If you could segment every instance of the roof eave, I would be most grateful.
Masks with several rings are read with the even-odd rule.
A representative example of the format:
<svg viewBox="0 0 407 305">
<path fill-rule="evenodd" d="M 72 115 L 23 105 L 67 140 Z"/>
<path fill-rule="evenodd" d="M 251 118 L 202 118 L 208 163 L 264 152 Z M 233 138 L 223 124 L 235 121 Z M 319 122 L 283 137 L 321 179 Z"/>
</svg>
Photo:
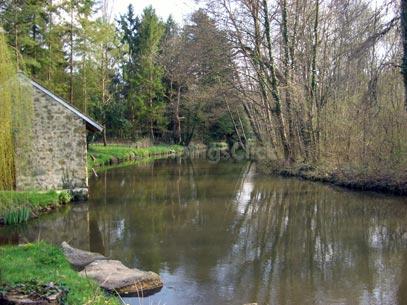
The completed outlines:
<svg viewBox="0 0 407 305">
<path fill-rule="evenodd" d="M 90 124 L 87 122 L 85 122 L 86 124 L 87 131 L 88 130 L 92 132 L 102 132 L 104 128 L 98 124 L 99 128 L 95 127 L 95 126 Z"/>
<path fill-rule="evenodd" d="M 93 132 L 102 132 L 104 128 L 99 124 L 95 121 L 86 115 L 82 113 L 76 108 L 65 101 L 61 98 L 54 94 L 50 91 L 31 79 L 29 79 L 32 85 L 36 88 L 49 96 L 66 108 L 70 110 L 70 111 L 74 113 L 83 120 L 85 121 L 87 129 Z"/>
</svg>

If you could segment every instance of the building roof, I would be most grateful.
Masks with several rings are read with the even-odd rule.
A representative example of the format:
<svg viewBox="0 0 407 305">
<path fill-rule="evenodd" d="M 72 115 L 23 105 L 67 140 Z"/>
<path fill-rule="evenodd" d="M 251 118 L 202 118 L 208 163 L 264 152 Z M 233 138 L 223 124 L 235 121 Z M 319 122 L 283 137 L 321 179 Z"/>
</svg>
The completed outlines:
<svg viewBox="0 0 407 305">
<path fill-rule="evenodd" d="M 29 79 L 33 87 L 37 89 L 47 95 L 60 104 L 75 114 L 80 118 L 85 121 L 86 125 L 86 127 L 90 130 L 95 132 L 99 132 L 103 131 L 103 127 L 95 121 L 88 116 L 79 111 L 78 109 L 71 105 L 66 101 L 54 94 L 50 91 L 31 79 Z"/>
</svg>

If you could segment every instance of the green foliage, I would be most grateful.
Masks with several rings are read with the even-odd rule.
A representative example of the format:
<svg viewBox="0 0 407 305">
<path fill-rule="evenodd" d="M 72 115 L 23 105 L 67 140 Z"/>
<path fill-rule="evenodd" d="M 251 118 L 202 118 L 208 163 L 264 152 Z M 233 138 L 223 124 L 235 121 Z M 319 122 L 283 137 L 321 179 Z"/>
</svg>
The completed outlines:
<svg viewBox="0 0 407 305">
<path fill-rule="evenodd" d="M 3 25 L 5 30 L 9 33 L 8 38 L 9 43 L 15 51 L 15 58 L 17 61 L 17 66 L 21 69 L 25 66 L 32 75 L 37 75 L 47 60 L 47 51 L 43 42 L 46 35 L 45 31 L 48 17 L 47 13 L 48 1 L 44 0 L 35 1 L 30 0 L 28 1 L 6 1 L 0 16 L 0 21 Z M 22 55 L 24 64 L 18 59 Z"/>
<path fill-rule="evenodd" d="M 59 204 L 63 205 L 67 204 L 73 200 L 72 195 L 67 191 L 63 191 L 58 194 L 58 200 Z"/>
<path fill-rule="evenodd" d="M 53 191 L 45 192 L 39 192 L 31 191 L 25 192 L 3 191 L 0 194 L 0 211 L 3 206 L 10 204 L 19 205 L 23 204 L 27 204 L 33 207 L 37 206 L 44 207 L 51 203 L 58 202 L 58 196 L 57 192 Z"/>
<path fill-rule="evenodd" d="M 227 137 L 231 137 L 233 136 L 235 131 L 233 123 L 229 115 L 228 114 L 224 114 L 224 115 L 220 117 L 218 121 L 216 122 L 211 126 L 208 134 L 211 140 L 219 141 L 220 140 L 224 140 L 226 136 Z"/>
<path fill-rule="evenodd" d="M 0 190 L 7 189 L 12 189 L 15 180 L 14 163 L 14 159 L 12 127 L 13 124 L 12 119 L 12 107 L 13 101 L 11 88 L 9 88 L 8 83 L 11 77 L 16 76 L 16 70 L 10 59 L 8 47 L 6 46 L 4 35 L 0 32 Z"/>
<path fill-rule="evenodd" d="M 147 158 L 151 156 L 174 154 L 179 154 L 183 152 L 184 148 L 179 145 L 162 145 L 140 148 L 130 146 L 120 145 L 110 145 L 106 146 L 100 145 L 90 145 L 88 151 L 88 167 L 90 168 L 99 167 L 108 164 L 113 158 L 124 161 L 125 160 L 129 160 L 131 158 L 136 159 L 140 159 Z"/>
<path fill-rule="evenodd" d="M 4 222 L 6 225 L 10 225 L 23 223 L 27 221 L 30 217 L 31 211 L 31 209 L 27 207 L 20 207 L 20 208 L 8 210 L 5 214 L 4 217 Z"/>
<path fill-rule="evenodd" d="M 153 139 L 156 132 L 164 128 L 165 124 L 164 112 L 163 93 L 164 89 L 162 81 L 164 73 L 163 69 L 158 62 L 158 57 L 163 36 L 165 29 L 163 22 L 157 16 L 154 9 L 151 6 L 144 9 L 141 19 L 135 18 L 131 4 L 128 9 L 127 15 L 121 17 L 120 25 L 123 36 L 123 41 L 129 50 L 129 57 L 128 61 L 124 66 L 124 78 L 127 89 L 126 95 L 128 106 L 128 114 L 133 126 L 133 130 L 139 130 L 141 125 L 146 127 L 139 131 L 143 134 L 149 134 Z"/>
<path fill-rule="evenodd" d="M 34 244 L 29 244 L 21 246 L 8 246 L 0 248 L 0 270 L 2 270 L 2 282 L 10 285 L 33 282 L 40 283 L 56 283 L 69 291 L 66 300 L 67 304 L 84 305 L 118 305 L 119 303 L 116 299 L 107 297 L 97 284 L 85 278 L 80 277 L 78 273 L 72 269 L 59 248 L 41 242 Z"/>
<path fill-rule="evenodd" d="M 52 206 L 57 206 L 59 203 L 59 195 L 55 191 L 45 192 L 24 192 L 2 191 L 0 194 L 0 220 L 2 217 L 6 224 L 10 224 L 21 223 L 27 221 L 33 212 L 39 211 L 45 208 Z"/>
<path fill-rule="evenodd" d="M 33 110 L 32 92 L 32 88 L 24 84 L 17 73 L 16 67 L 10 57 L 9 50 L 5 40 L 3 33 L 0 33 L 0 190 L 12 190 L 15 184 L 15 173 L 17 166 L 21 171 L 25 170 L 25 164 L 27 160 L 27 150 L 29 150 L 31 142 L 31 122 Z"/>
<path fill-rule="evenodd" d="M 221 127 L 218 125 L 232 122 L 226 106 L 226 97 L 235 114 L 242 111 L 235 105 L 239 102 L 230 86 L 234 80 L 234 67 L 231 54 L 232 49 L 227 38 L 226 33 L 219 29 L 214 21 L 203 10 L 198 10 L 192 16 L 179 35 L 178 49 L 181 54 L 170 60 L 166 67 L 166 71 L 176 70 L 176 74 L 167 72 L 167 77 L 175 82 L 174 88 L 181 85 L 181 94 L 180 117 L 186 118 L 181 123 L 183 144 L 188 145 L 193 138 L 198 139 L 206 143 L 220 139 L 230 138 L 236 131 L 233 125 L 231 130 L 227 130 L 226 126 Z M 181 64 L 182 68 L 170 66 L 174 61 Z"/>
<path fill-rule="evenodd" d="M 105 2 L 90 0 L 30 1 L 6 1 L 0 4 L 0 22 L 4 25 L 7 41 L 12 48 L 18 68 L 26 64 L 29 75 L 107 127 L 106 136 L 131 139 L 148 136 L 154 141 L 188 144 L 193 138 L 204 139 L 213 137 L 207 132 L 225 110 L 223 95 L 228 94 L 224 86 L 231 78 L 230 48 L 226 36 L 203 11 L 196 12 L 184 28 L 180 28 L 171 17 L 164 23 L 151 6 L 145 8 L 141 16 L 136 16 L 131 4 L 126 14 L 120 16 L 117 29 L 112 21 Z M 163 63 L 172 63 L 170 68 Z M 0 145 L 7 148 L 11 145 Z"/>
<path fill-rule="evenodd" d="M 114 67 L 117 63 L 121 54 L 121 50 L 117 47 L 119 39 L 115 29 L 114 25 L 103 17 L 100 17 L 95 20 L 91 20 L 83 18 L 81 20 L 83 31 L 77 47 L 80 60 L 78 62 L 78 74 L 75 78 L 75 99 L 85 113 L 91 113 L 99 121 L 105 125 L 108 121 L 106 113 L 110 110 L 112 102 L 110 86 L 115 75 Z"/>
<path fill-rule="evenodd" d="M 18 68 L 25 71 L 37 80 L 41 82 L 59 95 L 66 97 L 68 88 L 66 85 L 66 75 L 65 70 L 66 66 L 64 46 L 64 40 L 60 38 L 66 33 L 66 28 L 61 22 L 57 23 L 56 20 L 61 20 L 60 15 L 62 11 L 61 3 L 54 1 L 39 0 L 39 1 L 30 0 L 28 1 L 4 1 L 0 8 L 0 24 L 2 24 L 6 32 L 7 40 L 13 51 L 14 59 Z"/>
</svg>

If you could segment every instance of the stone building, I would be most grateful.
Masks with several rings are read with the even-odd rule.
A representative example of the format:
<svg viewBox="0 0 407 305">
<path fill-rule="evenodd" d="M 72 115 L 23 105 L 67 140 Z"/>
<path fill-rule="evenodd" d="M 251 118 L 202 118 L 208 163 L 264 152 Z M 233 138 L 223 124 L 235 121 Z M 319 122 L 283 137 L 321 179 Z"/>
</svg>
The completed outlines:
<svg viewBox="0 0 407 305">
<path fill-rule="evenodd" d="M 69 189 L 79 191 L 83 194 L 87 194 L 88 185 L 87 162 L 87 131 L 98 132 L 103 130 L 102 126 L 59 97 L 54 94 L 36 82 L 20 75 L 23 83 L 32 87 L 33 101 L 32 132 L 30 146 L 24 153 L 25 162 L 19 162 L 17 153 L 16 162 L 16 174 L 16 190 L 32 190 Z"/>
</svg>

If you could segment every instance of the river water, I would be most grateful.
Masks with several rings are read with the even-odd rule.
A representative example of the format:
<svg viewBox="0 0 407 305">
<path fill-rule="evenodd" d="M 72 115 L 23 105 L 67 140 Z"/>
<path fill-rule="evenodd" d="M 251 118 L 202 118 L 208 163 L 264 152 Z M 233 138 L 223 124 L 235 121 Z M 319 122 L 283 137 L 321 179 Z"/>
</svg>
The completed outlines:
<svg viewBox="0 0 407 305">
<path fill-rule="evenodd" d="M 400 197 L 392 197 L 370 193 L 352 192 L 331 186 L 288 178 L 259 176 L 255 174 L 255 164 L 226 162 L 213 163 L 204 160 L 168 159 L 145 164 L 112 169 L 90 180 L 91 197 L 88 203 L 74 205 L 21 226 L 2 228 L 0 234 L 2 242 L 21 242 L 44 240 L 57 244 L 65 240 L 76 247 L 102 253 L 131 267 L 155 271 L 161 275 L 165 285 L 159 293 L 142 299 L 130 298 L 125 301 L 132 305 L 241 305 L 249 303 L 288 305 L 329 304 L 407 304 L 407 199 Z"/>
</svg>

